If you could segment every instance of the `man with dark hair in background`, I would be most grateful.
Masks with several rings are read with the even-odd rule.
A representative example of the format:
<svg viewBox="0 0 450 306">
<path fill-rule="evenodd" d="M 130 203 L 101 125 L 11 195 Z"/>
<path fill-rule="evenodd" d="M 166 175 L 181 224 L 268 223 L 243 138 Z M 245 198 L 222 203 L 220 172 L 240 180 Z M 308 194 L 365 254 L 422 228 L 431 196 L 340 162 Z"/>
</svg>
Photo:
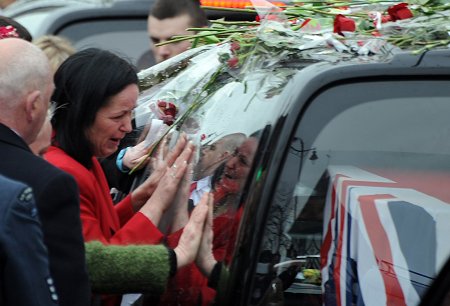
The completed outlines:
<svg viewBox="0 0 450 306">
<path fill-rule="evenodd" d="M 201 8 L 199 0 L 157 0 L 150 10 L 148 18 L 148 26 L 147 30 L 150 38 L 150 51 L 142 56 L 137 65 L 141 69 L 148 68 L 150 65 L 149 57 L 153 54 L 156 64 L 183 52 L 190 48 L 191 44 L 188 40 L 156 47 L 155 44 L 162 43 L 172 39 L 174 36 L 194 34 L 186 30 L 187 28 L 198 27 L 205 27 L 209 24 L 204 10 Z"/>
</svg>

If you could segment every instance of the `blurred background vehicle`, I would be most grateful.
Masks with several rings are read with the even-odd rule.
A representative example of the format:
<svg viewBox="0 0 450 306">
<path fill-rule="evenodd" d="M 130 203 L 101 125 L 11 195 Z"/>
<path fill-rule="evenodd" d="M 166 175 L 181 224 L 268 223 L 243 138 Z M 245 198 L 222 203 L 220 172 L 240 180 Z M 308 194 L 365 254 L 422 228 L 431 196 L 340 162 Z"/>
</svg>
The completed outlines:
<svg viewBox="0 0 450 306">
<path fill-rule="evenodd" d="M 184 131 L 193 139 L 200 139 L 201 159 L 224 136 L 239 133 L 259 142 L 254 152 L 242 145 L 235 150 L 224 165 L 219 183 L 224 180 L 239 181 L 240 189 L 229 204 L 235 219 L 229 229 L 239 228 L 235 242 L 232 229 L 221 237 L 229 235 L 225 263 L 230 258 L 229 275 L 225 292 L 216 302 L 220 305 L 354 305 L 358 300 L 367 305 L 416 305 L 421 302 L 428 306 L 426 293 L 450 256 L 450 245 L 447 240 L 450 210 L 450 138 L 447 116 L 450 111 L 450 98 L 449 50 L 430 51 L 416 56 L 406 52 L 384 60 L 372 58 L 334 61 L 333 55 L 319 50 L 301 51 L 312 58 L 284 60 L 275 56 L 255 60 L 251 70 L 241 74 L 248 66 L 234 68 L 228 61 L 219 62 L 233 48 L 231 44 L 188 52 L 140 73 L 142 89 L 139 106 L 136 110 L 137 126 L 147 125 L 153 115 L 148 110 L 159 101 L 174 103 L 181 115 L 192 105 L 198 104 L 186 119 L 176 118 L 174 133 Z M 216 207 L 223 206 L 218 195 Z M 218 77 L 213 73 L 223 67 Z M 186 294 L 193 288 L 182 288 Z"/>
<path fill-rule="evenodd" d="M 26 27 L 35 38 L 45 35 L 60 35 L 70 40 L 78 50 L 90 47 L 96 47 L 110 50 L 127 58 L 134 64 L 149 48 L 149 38 L 147 32 L 147 19 L 150 8 L 155 0 L 75 0 L 37 0 L 33 1 L 18 1 L 8 6 L 3 13 L 7 16 L 13 18 Z M 234 12 L 211 10 L 206 9 L 208 19 L 215 19 L 224 18 L 228 20 L 254 20 L 256 15 L 251 13 L 243 14 Z M 225 4 L 220 0 L 217 4 L 207 3 L 210 5 Z M 231 5 L 242 1 L 229 1 Z"/>
</svg>

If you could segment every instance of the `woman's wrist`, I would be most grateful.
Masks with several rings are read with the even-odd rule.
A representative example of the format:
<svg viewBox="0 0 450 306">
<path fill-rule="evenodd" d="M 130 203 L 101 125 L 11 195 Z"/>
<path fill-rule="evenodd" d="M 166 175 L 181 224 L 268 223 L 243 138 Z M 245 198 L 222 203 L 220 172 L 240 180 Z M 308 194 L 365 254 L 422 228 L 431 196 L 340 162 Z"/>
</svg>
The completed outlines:
<svg viewBox="0 0 450 306">
<path fill-rule="evenodd" d="M 126 164 L 126 162 L 124 162 L 124 158 L 126 153 L 128 149 L 128 147 L 123 149 L 119 152 L 119 153 L 116 159 L 116 165 L 119 170 L 124 173 L 128 173 L 130 170 L 130 169 Z"/>
<path fill-rule="evenodd" d="M 198 262 L 198 267 L 202 273 L 204 275 L 209 278 L 214 268 L 218 262 L 215 260 L 214 256 L 211 256 L 206 259 L 205 259 L 200 262 Z"/>
<path fill-rule="evenodd" d="M 159 207 L 158 209 L 158 205 L 152 205 L 152 203 L 147 203 L 147 205 L 145 205 L 138 211 L 140 212 L 145 216 L 156 226 L 158 226 L 160 220 L 163 214 L 163 212 Z"/>
</svg>

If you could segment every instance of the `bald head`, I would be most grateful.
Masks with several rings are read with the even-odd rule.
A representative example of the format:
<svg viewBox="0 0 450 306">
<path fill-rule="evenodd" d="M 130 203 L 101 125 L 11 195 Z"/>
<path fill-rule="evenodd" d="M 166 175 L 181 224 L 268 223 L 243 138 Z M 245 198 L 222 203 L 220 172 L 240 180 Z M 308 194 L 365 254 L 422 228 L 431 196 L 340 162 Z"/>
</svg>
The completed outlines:
<svg viewBox="0 0 450 306">
<path fill-rule="evenodd" d="M 200 153 L 200 159 L 198 163 L 194 172 L 195 173 L 194 178 L 197 180 L 204 177 L 212 175 L 217 168 L 231 156 L 235 150 L 247 137 L 242 133 L 233 133 L 224 136 L 221 138 L 210 144 L 203 146 Z"/>
<path fill-rule="evenodd" d="M 0 107 L 2 110 L 0 113 L 0 122 L 6 125 L 18 133 L 28 143 L 33 141 L 40 129 L 45 118 L 53 88 L 52 73 L 46 56 L 39 48 L 24 40 L 15 38 L 7 38 L 0 41 Z"/>
</svg>

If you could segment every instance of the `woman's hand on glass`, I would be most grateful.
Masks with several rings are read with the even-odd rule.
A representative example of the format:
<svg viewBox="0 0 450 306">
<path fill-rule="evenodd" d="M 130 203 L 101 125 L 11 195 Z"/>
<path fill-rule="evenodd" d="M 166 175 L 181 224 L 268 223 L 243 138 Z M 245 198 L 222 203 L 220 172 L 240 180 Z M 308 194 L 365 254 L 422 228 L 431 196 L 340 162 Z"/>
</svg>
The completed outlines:
<svg viewBox="0 0 450 306">
<path fill-rule="evenodd" d="M 180 268 L 188 264 L 193 262 L 197 256 L 201 244 L 203 233 L 210 211 L 212 211 L 212 197 L 209 193 L 205 193 L 200 201 L 193 211 L 188 222 L 184 228 L 177 247 L 174 250 L 177 256 L 177 268 Z"/>
<path fill-rule="evenodd" d="M 152 162 L 151 165 L 153 170 L 151 175 L 138 187 L 131 193 L 133 207 L 135 211 L 139 211 L 142 207 L 149 199 L 156 189 L 159 183 L 169 168 L 173 166 L 176 160 L 185 150 L 188 143 L 185 135 L 181 134 L 174 147 L 169 153 L 167 147 L 167 137 L 163 138 L 163 139 L 158 147 L 156 157 L 152 158 Z"/>
<path fill-rule="evenodd" d="M 178 189 L 180 188 L 180 184 L 185 174 L 188 167 L 188 162 L 193 154 L 194 146 L 190 141 L 185 146 L 170 168 L 166 166 L 166 171 L 157 184 L 149 199 L 145 203 L 140 210 L 145 215 L 156 225 L 158 225 L 163 213 L 169 208 L 174 199 Z"/>
<path fill-rule="evenodd" d="M 217 262 L 213 254 L 213 201 L 214 203 L 213 195 L 207 192 L 208 200 L 208 214 L 207 219 L 205 225 L 203 229 L 202 237 L 197 255 L 195 261 L 197 266 L 204 276 L 209 277 L 213 269 Z M 201 198 L 204 199 L 205 195 Z"/>
</svg>

